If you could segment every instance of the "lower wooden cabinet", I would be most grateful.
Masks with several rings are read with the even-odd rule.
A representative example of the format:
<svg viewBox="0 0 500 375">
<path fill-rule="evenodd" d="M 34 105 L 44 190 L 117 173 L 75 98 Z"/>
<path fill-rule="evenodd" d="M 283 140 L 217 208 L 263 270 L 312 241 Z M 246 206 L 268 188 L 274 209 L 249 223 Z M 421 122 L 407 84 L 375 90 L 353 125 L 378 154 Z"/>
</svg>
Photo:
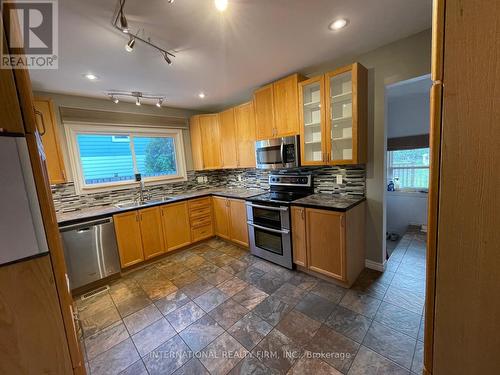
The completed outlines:
<svg viewBox="0 0 500 375">
<path fill-rule="evenodd" d="M 248 247 L 248 233 L 246 215 L 245 203 L 243 200 L 220 197 L 213 197 L 214 216 L 215 228 L 215 234 L 221 238 L 228 239 L 242 246 Z"/>
<path fill-rule="evenodd" d="M 160 207 L 165 245 L 166 251 L 170 251 L 189 245 L 191 242 L 191 236 L 188 207 L 187 206 L 187 202 L 176 203 L 170 204 Z"/>
<path fill-rule="evenodd" d="M 155 257 L 164 253 L 165 251 L 165 245 L 162 226 L 162 221 L 160 207 L 153 207 L 139 210 L 139 220 L 143 251 L 145 260 Z"/>
<path fill-rule="evenodd" d="M 291 206 L 292 227 L 293 259 L 294 263 L 309 270 L 329 277 L 339 281 L 346 286 L 351 286 L 359 274 L 364 269 L 365 259 L 365 204 L 364 202 L 345 212 Z"/>
<path fill-rule="evenodd" d="M 115 215 L 113 216 L 114 224 L 122 269 L 144 261 L 144 256 L 142 247 L 141 230 L 140 228 L 138 210 Z"/>
</svg>

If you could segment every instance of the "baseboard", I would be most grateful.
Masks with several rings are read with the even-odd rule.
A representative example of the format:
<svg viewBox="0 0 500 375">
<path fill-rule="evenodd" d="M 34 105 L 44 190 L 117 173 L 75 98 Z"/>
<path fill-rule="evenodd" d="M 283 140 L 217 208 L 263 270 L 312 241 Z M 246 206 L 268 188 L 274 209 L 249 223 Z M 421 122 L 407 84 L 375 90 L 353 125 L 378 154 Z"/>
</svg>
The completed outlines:
<svg viewBox="0 0 500 375">
<path fill-rule="evenodd" d="M 366 259 L 365 260 L 365 267 L 371 269 L 383 272 L 385 271 L 385 261 L 383 264 Z"/>
</svg>

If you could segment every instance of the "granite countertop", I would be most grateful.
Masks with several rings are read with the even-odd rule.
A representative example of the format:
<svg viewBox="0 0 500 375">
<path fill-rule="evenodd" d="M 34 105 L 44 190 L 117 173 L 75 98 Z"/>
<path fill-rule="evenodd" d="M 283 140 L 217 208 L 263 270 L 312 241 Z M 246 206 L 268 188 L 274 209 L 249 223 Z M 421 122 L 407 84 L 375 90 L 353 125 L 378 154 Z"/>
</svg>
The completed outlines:
<svg viewBox="0 0 500 375">
<path fill-rule="evenodd" d="M 224 188 L 210 188 L 212 189 L 207 189 L 177 194 L 167 194 L 165 195 L 172 198 L 166 201 L 157 201 L 151 204 L 145 204 L 138 207 L 123 208 L 119 208 L 112 205 L 100 207 L 96 207 L 68 212 L 57 213 L 57 219 L 59 226 L 72 224 L 88 220 L 91 220 L 111 216 L 115 214 L 139 209 L 149 207 L 177 202 L 185 200 L 215 195 L 230 198 L 234 198 L 243 199 L 264 193 L 266 191 L 258 189 Z"/>
<path fill-rule="evenodd" d="M 367 198 L 353 195 L 346 195 L 323 193 L 316 193 L 303 198 L 301 198 L 292 202 L 292 205 L 297 205 L 314 208 L 335 210 L 336 211 L 346 211 L 363 202 Z"/>
</svg>

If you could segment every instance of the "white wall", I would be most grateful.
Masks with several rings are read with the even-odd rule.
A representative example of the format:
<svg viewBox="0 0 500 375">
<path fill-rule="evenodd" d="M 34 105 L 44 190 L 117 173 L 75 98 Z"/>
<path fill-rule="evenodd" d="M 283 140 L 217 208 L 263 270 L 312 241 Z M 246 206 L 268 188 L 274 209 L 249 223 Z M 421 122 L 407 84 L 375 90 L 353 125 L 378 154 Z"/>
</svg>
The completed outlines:
<svg viewBox="0 0 500 375">
<path fill-rule="evenodd" d="M 388 132 L 387 137 L 392 138 L 410 136 L 416 135 L 429 134 L 430 99 L 428 91 L 425 93 L 413 94 L 395 98 L 390 98 L 388 102 Z"/>
<path fill-rule="evenodd" d="M 428 194 L 426 193 L 414 192 L 387 192 L 386 198 L 387 200 L 387 231 L 397 233 L 402 236 L 409 225 L 418 225 L 427 224 L 427 204 Z"/>
</svg>

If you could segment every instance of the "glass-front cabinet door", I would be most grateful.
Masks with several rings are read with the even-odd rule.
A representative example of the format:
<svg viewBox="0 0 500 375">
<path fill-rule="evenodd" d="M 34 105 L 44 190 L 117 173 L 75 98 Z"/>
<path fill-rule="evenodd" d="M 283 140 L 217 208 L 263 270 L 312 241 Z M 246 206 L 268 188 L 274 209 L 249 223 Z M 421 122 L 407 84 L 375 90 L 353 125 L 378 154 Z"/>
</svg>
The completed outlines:
<svg viewBox="0 0 500 375">
<path fill-rule="evenodd" d="M 324 135 L 325 129 L 324 80 L 324 76 L 318 76 L 299 83 L 299 95 L 300 117 L 301 124 L 300 128 L 301 144 L 301 165 L 323 165 L 326 161 L 326 140 Z"/>
</svg>

